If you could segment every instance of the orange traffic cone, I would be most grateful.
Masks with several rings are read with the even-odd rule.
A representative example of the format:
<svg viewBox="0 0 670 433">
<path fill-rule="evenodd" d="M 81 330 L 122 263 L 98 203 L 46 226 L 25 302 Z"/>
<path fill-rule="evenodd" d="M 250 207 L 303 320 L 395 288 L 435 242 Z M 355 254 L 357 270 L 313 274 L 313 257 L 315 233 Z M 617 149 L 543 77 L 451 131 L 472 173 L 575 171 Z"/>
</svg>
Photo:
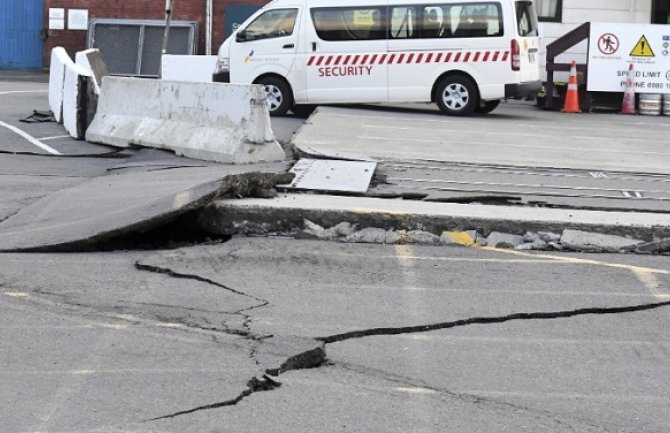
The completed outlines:
<svg viewBox="0 0 670 433">
<path fill-rule="evenodd" d="M 561 112 L 568 113 L 581 113 L 579 105 L 579 93 L 577 79 L 577 70 L 576 61 L 573 61 L 571 67 L 568 88 L 565 99 L 564 107 Z"/>
<path fill-rule="evenodd" d="M 636 114 L 635 103 L 635 89 L 634 68 L 632 62 L 629 67 L 628 77 L 625 84 L 625 88 L 623 100 L 622 105 L 621 114 Z"/>
</svg>

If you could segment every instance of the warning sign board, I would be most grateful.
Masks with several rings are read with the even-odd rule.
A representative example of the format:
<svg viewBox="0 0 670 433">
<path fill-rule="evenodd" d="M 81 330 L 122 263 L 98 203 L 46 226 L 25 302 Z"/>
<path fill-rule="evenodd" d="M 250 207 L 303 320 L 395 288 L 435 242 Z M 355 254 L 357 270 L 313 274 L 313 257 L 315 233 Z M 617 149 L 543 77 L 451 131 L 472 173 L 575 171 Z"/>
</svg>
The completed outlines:
<svg viewBox="0 0 670 433">
<path fill-rule="evenodd" d="M 656 57 L 646 37 L 643 35 L 639 40 L 631 52 L 629 56 L 636 57 Z"/>
<path fill-rule="evenodd" d="M 629 73 L 629 66 L 633 64 L 633 75 L 636 93 L 670 93 L 670 26 L 662 25 L 611 23 L 591 23 L 587 87 L 589 91 L 618 92 L 623 92 Z"/>
</svg>

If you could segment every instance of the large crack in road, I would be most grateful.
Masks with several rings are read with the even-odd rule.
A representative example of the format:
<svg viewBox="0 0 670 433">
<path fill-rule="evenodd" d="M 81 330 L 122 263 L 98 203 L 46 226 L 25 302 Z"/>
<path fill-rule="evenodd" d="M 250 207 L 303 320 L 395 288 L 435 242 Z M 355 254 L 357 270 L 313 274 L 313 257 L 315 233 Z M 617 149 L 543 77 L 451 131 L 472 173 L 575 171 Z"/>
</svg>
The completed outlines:
<svg viewBox="0 0 670 433">
<path fill-rule="evenodd" d="M 254 377 L 249 380 L 247 387 L 234 399 L 204 405 L 149 419 L 144 422 L 156 421 L 194 413 L 199 411 L 215 409 L 235 405 L 256 392 L 272 391 L 282 385 L 275 378 L 288 371 L 320 367 L 327 361 L 326 346 L 350 340 L 379 336 L 388 336 L 412 334 L 476 325 L 486 325 L 499 324 L 512 321 L 530 321 L 566 319 L 589 315 L 613 315 L 649 311 L 670 306 L 670 301 L 616 307 L 589 307 L 551 312 L 523 312 L 497 316 L 474 317 L 446 322 L 400 327 L 371 328 L 314 338 L 315 343 L 321 343 L 317 347 L 290 357 L 278 368 L 267 369 L 260 379 Z M 207 283 L 262 302 L 263 304 L 246 309 L 247 312 L 270 305 L 270 301 L 234 289 L 205 277 L 177 272 L 169 268 L 143 264 L 137 262 L 136 267 L 142 270 L 166 274 L 176 278 L 185 278 Z M 248 313 L 245 324 L 249 332 L 249 338 L 254 338 L 251 328 L 252 317 Z M 477 403 L 486 399 L 476 396 L 467 396 Z M 263 344 L 263 338 L 254 340 L 259 344 Z M 253 349 L 250 357 L 256 356 Z"/>
<path fill-rule="evenodd" d="M 528 320 L 550 320 L 590 315 L 608 315 L 647 311 L 670 306 L 670 301 L 635 305 L 631 306 L 602 308 L 594 307 L 553 312 L 538 312 L 516 313 L 500 316 L 475 317 L 453 321 L 415 326 L 401 327 L 374 328 L 355 331 L 324 337 L 317 338 L 317 340 L 322 341 L 326 344 L 330 344 L 348 340 L 376 336 L 389 336 L 405 334 L 421 333 L 452 328 L 474 325 L 498 324 L 511 321 Z"/>
</svg>

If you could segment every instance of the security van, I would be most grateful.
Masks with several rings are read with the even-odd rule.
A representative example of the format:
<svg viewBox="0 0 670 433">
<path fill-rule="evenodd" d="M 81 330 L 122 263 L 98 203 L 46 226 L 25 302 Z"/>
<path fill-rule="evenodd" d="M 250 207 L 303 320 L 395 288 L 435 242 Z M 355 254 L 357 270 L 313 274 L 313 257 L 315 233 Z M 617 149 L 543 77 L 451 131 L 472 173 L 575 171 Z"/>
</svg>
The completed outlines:
<svg viewBox="0 0 670 433">
<path fill-rule="evenodd" d="M 522 98 L 540 90 L 539 47 L 537 15 L 532 1 L 500 0 L 423 0 L 275 0 L 259 10 L 240 26 L 220 47 L 213 80 L 217 82 L 265 85 L 270 115 L 284 115 L 290 110 L 299 115 L 307 114 L 318 104 L 406 102 L 434 102 L 447 115 L 468 115 L 474 112 L 487 113 L 495 109 L 503 98 Z"/>
</svg>

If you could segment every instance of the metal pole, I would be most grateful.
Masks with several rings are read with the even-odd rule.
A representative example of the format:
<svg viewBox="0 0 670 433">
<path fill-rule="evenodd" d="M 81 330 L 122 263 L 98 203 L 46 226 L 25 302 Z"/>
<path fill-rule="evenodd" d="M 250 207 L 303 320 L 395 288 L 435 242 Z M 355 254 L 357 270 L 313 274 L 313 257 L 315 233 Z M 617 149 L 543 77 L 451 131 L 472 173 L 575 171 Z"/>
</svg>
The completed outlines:
<svg viewBox="0 0 670 433">
<path fill-rule="evenodd" d="M 212 55 L 212 46 L 213 28 L 212 24 L 213 18 L 213 0 L 207 0 L 206 7 L 206 55 Z"/>
<path fill-rule="evenodd" d="M 167 49 L 169 36 L 171 17 L 173 9 L 173 0 L 166 0 L 165 13 L 165 21 L 166 19 L 165 31 L 163 41 L 162 54 L 167 54 Z"/>
</svg>

